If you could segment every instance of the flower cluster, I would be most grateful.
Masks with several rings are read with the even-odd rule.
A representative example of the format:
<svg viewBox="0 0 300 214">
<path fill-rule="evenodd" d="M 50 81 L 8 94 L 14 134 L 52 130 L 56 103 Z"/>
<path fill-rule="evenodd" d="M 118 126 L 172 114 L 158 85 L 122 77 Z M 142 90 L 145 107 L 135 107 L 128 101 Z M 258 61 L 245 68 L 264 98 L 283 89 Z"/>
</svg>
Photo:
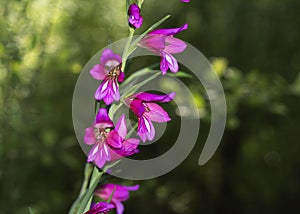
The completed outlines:
<svg viewBox="0 0 300 214">
<path fill-rule="evenodd" d="M 98 109 L 93 123 L 85 130 L 84 143 L 91 146 L 88 156 L 87 162 L 91 162 L 100 168 L 104 167 L 107 163 L 132 155 L 138 152 L 138 146 L 140 142 L 152 141 L 155 137 L 155 130 L 153 122 L 164 123 L 171 120 L 168 114 L 158 103 L 164 103 L 172 101 L 176 95 L 175 92 L 161 95 L 146 92 L 132 93 L 127 96 L 120 96 L 119 85 L 125 80 L 125 75 L 122 64 L 127 62 L 123 55 L 123 61 L 121 56 L 107 48 L 103 50 L 98 64 L 94 65 L 90 71 L 91 76 L 95 79 L 101 81 L 95 92 L 94 97 L 97 103 L 103 101 L 106 107 L 100 103 L 101 108 Z M 153 30 L 147 34 L 139 41 L 137 45 L 142 48 L 148 49 L 160 57 L 160 70 L 164 76 L 168 70 L 174 73 L 178 72 L 179 66 L 174 54 L 183 52 L 188 46 L 181 40 L 173 36 L 189 27 L 185 24 L 178 28 L 170 28 Z M 116 184 L 104 184 L 93 193 L 100 199 L 100 202 L 91 204 L 90 209 L 84 214 L 105 214 L 116 208 L 116 214 L 122 214 L 124 210 L 123 202 L 129 198 L 129 191 L 135 191 L 139 189 L 139 185 L 131 186 L 124 186 Z M 125 116 L 126 115 L 122 114 L 116 123 L 112 121 L 110 109 L 111 105 L 121 105 L 123 104 L 128 107 L 137 117 L 137 136 L 141 139 L 135 138 L 129 138 L 128 133 Z M 128 23 L 131 28 L 136 29 L 141 27 L 143 22 L 143 18 L 140 13 L 142 9 L 136 4 L 131 4 L 128 9 Z M 189 0 L 180 0 L 183 2 L 189 2 Z"/>
</svg>

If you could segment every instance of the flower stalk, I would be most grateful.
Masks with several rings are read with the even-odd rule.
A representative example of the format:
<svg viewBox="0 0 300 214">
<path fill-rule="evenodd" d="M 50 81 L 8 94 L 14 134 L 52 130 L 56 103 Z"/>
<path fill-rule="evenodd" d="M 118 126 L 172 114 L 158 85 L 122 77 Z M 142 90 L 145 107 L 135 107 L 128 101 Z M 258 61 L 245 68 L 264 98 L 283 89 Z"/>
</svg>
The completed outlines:
<svg viewBox="0 0 300 214">
<path fill-rule="evenodd" d="M 108 48 L 104 49 L 100 58 L 100 63 L 95 65 L 90 71 L 91 76 L 95 79 L 101 81 L 94 95 L 95 101 L 95 119 L 91 126 L 85 129 L 84 143 L 91 146 L 84 172 L 84 180 L 78 197 L 71 207 L 69 214 L 94 214 L 98 213 L 105 214 L 116 208 L 116 214 L 123 214 L 124 208 L 122 202 L 129 198 L 129 191 L 137 191 L 140 185 L 129 186 L 125 186 L 117 184 L 101 184 L 100 188 L 96 189 L 100 182 L 102 176 L 123 158 L 139 152 L 137 148 L 141 140 L 144 142 L 153 140 L 155 136 L 155 129 L 152 122 L 163 123 L 170 121 L 171 119 L 168 114 L 158 103 L 164 103 L 172 101 L 175 96 L 175 92 L 163 95 L 152 94 L 147 92 L 137 92 L 140 88 L 160 75 L 166 73 L 169 68 L 175 74 L 178 70 L 178 65 L 176 59 L 171 54 L 183 52 L 186 46 L 184 42 L 172 36 L 187 28 L 187 25 L 177 28 L 162 29 L 154 30 L 161 24 L 171 16 L 167 15 L 155 23 L 143 33 L 133 40 L 136 28 L 140 28 L 143 22 L 143 18 L 140 13 L 144 0 L 138 0 L 134 3 L 130 5 L 131 0 L 126 0 L 126 11 L 128 15 L 129 35 L 127 40 L 121 57 Z M 158 63 L 135 72 L 125 80 L 125 73 L 127 62 L 129 55 L 133 53 L 138 46 L 148 49 L 161 57 L 160 68 L 161 72 L 152 70 Z M 133 111 L 138 121 L 128 132 L 126 123 L 125 114 L 122 114 L 115 124 L 112 120 L 116 112 L 124 105 Z M 97 196 L 102 200 L 106 200 L 97 203 L 93 203 L 93 196 Z M 130 138 L 136 129 L 139 139 L 135 138 Z M 151 75 L 139 82 L 137 81 L 146 74 Z M 119 83 L 121 87 L 119 91 Z"/>
</svg>

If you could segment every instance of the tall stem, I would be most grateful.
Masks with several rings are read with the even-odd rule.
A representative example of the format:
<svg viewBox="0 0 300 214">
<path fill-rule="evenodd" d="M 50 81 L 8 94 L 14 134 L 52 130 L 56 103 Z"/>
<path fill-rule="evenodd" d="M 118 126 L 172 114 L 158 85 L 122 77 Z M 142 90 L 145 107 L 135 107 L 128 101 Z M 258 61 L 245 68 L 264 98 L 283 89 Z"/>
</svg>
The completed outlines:
<svg viewBox="0 0 300 214">
<path fill-rule="evenodd" d="M 132 40 L 132 38 L 134 34 L 135 30 L 132 28 L 128 29 L 130 30 L 128 39 L 123 52 L 122 59 L 122 70 L 124 73 L 124 68 L 125 68 L 128 55 L 128 52 L 130 44 Z"/>
<path fill-rule="evenodd" d="M 93 169 L 93 165 L 89 163 L 86 163 L 85 165 L 84 176 L 84 180 L 78 197 L 74 202 L 71 207 L 69 213 L 70 214 L 76 213 L 78 209 L 83 196 L 84 196 L 85 192 L 86 193 L 88 186 L 92 173 Z"/>
</svg>

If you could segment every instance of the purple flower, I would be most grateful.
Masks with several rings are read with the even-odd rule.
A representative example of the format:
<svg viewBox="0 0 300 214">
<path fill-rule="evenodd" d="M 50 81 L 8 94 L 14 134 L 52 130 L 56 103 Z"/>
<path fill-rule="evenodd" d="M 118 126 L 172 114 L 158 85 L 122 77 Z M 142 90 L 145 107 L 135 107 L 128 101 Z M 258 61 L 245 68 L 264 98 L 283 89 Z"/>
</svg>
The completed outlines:
<svg viewBox="0 0 300 214">
<path fill-rule="evenodd" d="M 151 141 L 155 136 L 155 130 L 152 121 L 159 122 L 166 122 L 171 120 L 166 111 L 161 107 L 153 102 L 168 102 L 174 99 L 175 95 L 175 92 L 165 95 L 157 95 L 144 92 L 139 93 L 124 99 L 125 104 L 130 107 L 130 108 L 135 114 L 138 118 L 138 134 L 144 143 L 147 139 Z"/>
<path fill-rule="evenodd" d="M 108 130 L 114 126 L 114 125 L 109 117 L 105 108 L 101 108 L 98 112 L 96 119 L 92 126 L 85 130 L 84 142 L 89 145 L 94 145 L 90 151 L 88 157 L 88 162 L 94 162 L 100 168 L 102 168 L 106 162 L 113 161 L 122 158 L 122 157 L 131 155 L 138 152 L 137 147 L 140 140 L 132 138 L 125 140 L 127 133 L 127 129 L 124 115 L 122 115 L 116 125 L 114 130 L 110 131 Z"/>
<path fill-rule="evenodd" d="M 116 208 L 117 214 L 122 214 L 124 210 L 124 206 L 123 206 L 122 202 L 127 200 L 129 197 L 129 191 L 136 191 L 139 189 L 139 185 L 131 186 L 126 186 L 114 184 L 106 184 L 102 186 L 95 192 L 95 195 L 103 199 L 104 200 L 108 200 L 111 196 L 113 194 L 111 201 L 115 206 Z"/>
<path fill-rule="evenodd" d="M 130 26 L 134 28 L 140 28 L 143 22 L 143 18 L 140 14 L 140 9 L 137 4 L 131 4 L 128 10 L 128 17 L 129 15 L 128 21 Z"/>
<path fill-rule="evenodd" d="M 103 99 L 106 105 L 110 105 L 114 100 L 117 101 L 121 98 L 120 97 L 118 86 L 118 82 L 122 82 L 124 79 L 124 74 L 121 70 L 121 66 L 122 62 L 121 58 L 118 54 L 114 54 L 111 49 L 105 49 L 102 53 L 101 57 L 100 58 L 100 64 L 96 64 L 90 71 L 90 73 L 94 79 L 101 80 L 103 80 L 101 84 L 96 91 L 94 96 L 96 100 L 101 100 Z"/>
<path fill-rule="evenodd" d="M 163 75 L 170 69 L 170 71 L 176 73 L 178 70 L 178 65 L 177 60 L 171 55 L 173 54 L 180 53 L 184 51 L 186 47 L 186 44 L 181 40 L 173 37 L 173 36 L 182 31 L 187 29 L 188 25 L 186 24 L 178 28 L 166 29 L 161 29 L 155 30 L 146 35 L 139 43 L 139 47 L 140 46 L 149 50 L 161 56 L 160 70 L 162 71 Z"/>
<path fill-rule="evenodd" d="M 190 2 L 190 0 L 181 0 L 181 2 L 185 2 L 186 3 Z"/>
<path fill-rule="evenodd" d="M 105 214 L 109 212 L 110 211 L 116 207 L 112 204 L 104 202 L 100 202 L 98 203 L 92 203 L 91 207 L 89 211 L 85 212 L 85 214 Z"/>
</svg>

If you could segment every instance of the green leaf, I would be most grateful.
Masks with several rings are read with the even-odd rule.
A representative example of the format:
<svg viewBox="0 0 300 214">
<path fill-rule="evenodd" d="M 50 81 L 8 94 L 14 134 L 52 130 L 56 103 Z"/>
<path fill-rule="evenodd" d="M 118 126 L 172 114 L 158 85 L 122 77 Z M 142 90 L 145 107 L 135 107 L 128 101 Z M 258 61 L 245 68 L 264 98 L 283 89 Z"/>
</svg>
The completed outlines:
<svg viewBox="0 0 300 214">
<path fill-rule="evenodd" d="M 114 166 L 120 162 L 122 160 L 119 160 L 110 165 L 108 165 L 102 170 L 104 171 L 99 172 L 98 168 L 95 166 L 94 165 L 94 169 L 92 177 L 90 181 L 89 189 L 88 190 L 85 194 L 76 213 L 79 214 L 85 213 L 85 212 L 89 210 L 90 205 L 94 191 L 100 181 L 101 178 L 104 173 L 106 173 L 106 171 Z"/>
<path fill-rule="evenodd" d="M 71 207 L 69 214 L 71 214 L 75 213 L 78 208 L 83 197 L 86 192 L 91 175 L 93 171 L 93 167 L 92 164 L 88 163 L 86 163 L 84 171 L 84 181 L 81 188 L 80 193 L 78 197 L 74 202 Z"/>
<path fill-rule="evenodd" d="M 182 71 L 178 71 L 177 73 L 166 73 L 170 76 L 178 77 L 185 78 L 192 78 L 192 75 L 191 75 L 187 73 Z"/>
<path fill-rule="evenodd" d="M 144 0 L 139 0 L 137 3 L 140 8 L 141 8 L 142 4 L 143 4 Z"/>
<path fill-rule="evenodd" d="M 30 214 L 34 214 L 33 209 L 32 211 L 31 207 L 28 207 L 29 211 Z"/>
<path fill-rule="evenodd" d="M 127 14 L 130 4 L 130 0 L 126 0 L 126 14 Z"/>
<path fill-rule="evenodd" d="M 156 28 L 165 21 L 172 16 L 170 15 L 168 15 L 164 17 L 154 24 L 149 28 L 142 34 L 132 42 L 129 49 L 130 51 L 128 52 L 128 56 L 135 50 L 137 45 L 140 40 L 150 32 Z"/>
<path fill-rule="evenodd" d="M 139 70 L 135 72 L 130 76 L 127 78 L 126 79 L 120 86 L 122 88 L 123 86 L 123 88 L 130 83 L 135 79 L 142 76 L 151 73 L 149 72 L 153 72 L 153 69 L 159 66 L 159 63 L 154 63 L 156 64 L 153 64 L 145 68 Z M 156 71 L 155 72 L 156 74 Z"/>
<path fill-rule="evenodd" d="M 95 101 L 94 110 L 95 114 L 97 114 L 98 109 L 98 105 L 99 103 L 96 99 Z"/>
<path fill-rule="evenodd" d="M 129 96 L 136 92 L 137 90 L 146 84 L 154 79 L 160 75 L 161 75 L 161 72 L 160 71 L 156 71 L 157 72 L 145 80 L 141 82 L 140 83 L 135 85 L 132 87 L 126 92 L 124 92 L 121 98 L 121 100 L 125 98 L 127 96 Z M 151 71 L 150 71 L 151 73 L 155 71 Z"/>
<path fill-rule="evenodd" d="M 161 71 L 155 70 L 152 69 L 156 67 L 160 64 L 158 63 L 156 63 L 148 67 L 142 69 L 138 71 L 133 74 L 123 82 L 120 86 L 120 91 L 126 90 L 126 87 L 128 87 L 128 84 L 132 83 L 135 79 L 142 77 L 145 75 L 153 74 L 153 76 L 151 76 L 147 79 L 140 83 L 129 88 L 130 89 L 126 92 L 123 92 L 122 98 L 123 96 L 123 98 L 130 93 L 134 93 L 135 92 L 141 87 L 150 81 L 154 79 L 161 74 Z M 185 73 L 187 72 L 180 71 L 176 73 L 167 73 L 167 75 L 175 77 L 184 78 L 192 78 L 192 75 Z"/>
<path fill-rule="evenodd" d="M 130 138 L 135 131 L 138 126 L 138 123 L 136 123 L 130 130 L 127 135 L 126 138 Z"/>
<path fill-rule="evenodd" d="M 92 198 L 94 191 L 98 184 L 101 178 L 101 177 L 104 173 L 104 171 L 100 172 L 99 171 L 96 166 L 94 169 L 93 175 L 91 180 L 91 184 L 88 190 L 85 194 L 83 198 L 77 211 L 77 214 L 81 214 L 85 212 L 86 208 L 88 211 L 89 209 L 88 205 Z"/>
</svg>

